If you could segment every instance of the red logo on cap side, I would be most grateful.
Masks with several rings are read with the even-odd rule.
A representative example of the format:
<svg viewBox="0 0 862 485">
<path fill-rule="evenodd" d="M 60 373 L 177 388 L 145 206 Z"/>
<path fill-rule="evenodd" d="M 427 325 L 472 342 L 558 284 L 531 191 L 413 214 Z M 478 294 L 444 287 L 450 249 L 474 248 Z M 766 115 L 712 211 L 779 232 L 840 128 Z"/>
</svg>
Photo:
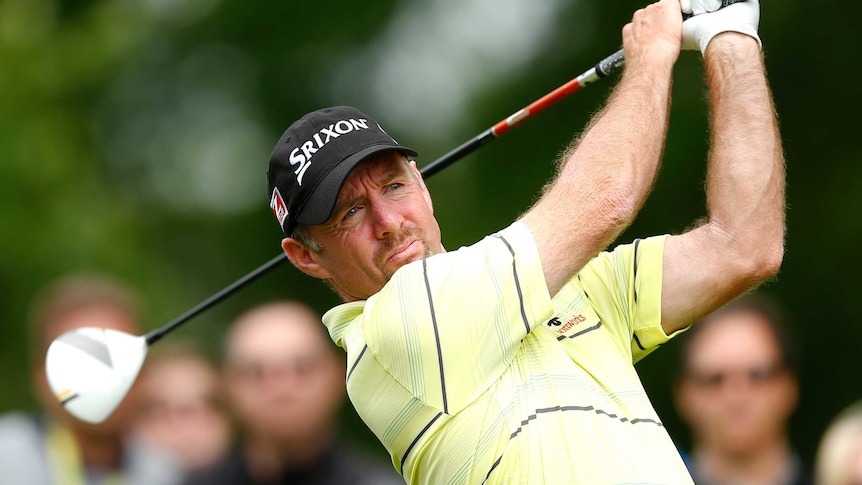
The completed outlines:
<svg viewBox="0 0 862 485">
<path fill-rule="evenodd" d="M 279 225 L 283 226 L 284 222 L 288 215 L 288 210 L 280 193 L 278 189 L 279 188 L 275 188 L 271 197 L 270 206 L 279 223 Z"/>
</svg>

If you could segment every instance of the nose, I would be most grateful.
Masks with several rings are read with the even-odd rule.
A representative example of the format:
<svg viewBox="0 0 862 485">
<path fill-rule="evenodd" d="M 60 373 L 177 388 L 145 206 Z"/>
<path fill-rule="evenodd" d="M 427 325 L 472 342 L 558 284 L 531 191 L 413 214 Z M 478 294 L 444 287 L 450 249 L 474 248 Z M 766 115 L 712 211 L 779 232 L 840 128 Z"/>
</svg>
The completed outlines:
<svg viewBox="0 0 862 485">
<path fill-rule="evenodd" d="M 393 235 L 398 233 L 404 221 L 404 217 L 393 203 L 382 198 L 378 198 L 370 203 L 373 220 L 375 236 L 379 239 L 385 239 Z"/>
</svg>

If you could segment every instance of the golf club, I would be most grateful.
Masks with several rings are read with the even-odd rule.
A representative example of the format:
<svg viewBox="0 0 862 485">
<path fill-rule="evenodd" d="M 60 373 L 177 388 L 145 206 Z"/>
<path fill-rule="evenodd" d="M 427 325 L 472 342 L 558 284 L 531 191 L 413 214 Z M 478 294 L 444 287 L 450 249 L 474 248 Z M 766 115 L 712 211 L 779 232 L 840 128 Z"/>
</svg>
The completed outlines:
<svg viewBox="0 0 862 485">
<path fill-rule="evenodd" d="M 114 330 L 88 327 L 69 331 L 51 342 L 46 357 L 46 374 L 51 390 L 66 410 L 79 419 L 95 424 L 104 421 L 120 403 L 132 385 L 142 366 L 149 347 L 165 335 L 286 261 L 287 257 L 282 253 L 205 300 L 173 321 L 142 336 L 136 336 Z M 580 75 L 494 125 L 421 169 L 421 174 L 427 178 L 523 123 L 563 99 L 585 87 L 615 72 L 624 65 L 624 52 L 620 49 Z M 746 0 L 723 0 L 722 7 L 735 3 Z"/>
</svg>

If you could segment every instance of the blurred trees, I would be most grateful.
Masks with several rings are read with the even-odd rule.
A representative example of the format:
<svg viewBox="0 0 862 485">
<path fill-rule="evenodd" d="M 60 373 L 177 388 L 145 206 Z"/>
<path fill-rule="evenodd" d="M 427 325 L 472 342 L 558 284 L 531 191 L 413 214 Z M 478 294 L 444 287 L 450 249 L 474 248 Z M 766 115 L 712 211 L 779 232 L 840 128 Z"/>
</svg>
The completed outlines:
<svg viewBox="0 0 862 485">
<path fill-rule="evenodd" d="M 141 290 L 148 329 L 162 325 L 279 253 L 280 232 L 267 206 L 264 176 L 269 151 L 286 126 L 304 113 L 325 105 L 353 104 L 369 112 L 399 140 L 421 152 L 420 165 L 428 162 L 588 68 L 620 46 L 619 31 L 642 2 L 387 0 L 367 2 L 298 2 L 219 0 L 163 0 L 113 1 L 0 0 L 0 282 L 4 322 L 0 329 L 0 411 L 32 406 L 27 380 L 26 320 L 28 303 L 40 286 L 68 271 L 90 269 L 115 274 Z M 796 0 L 763 3 L 761 31 L 788 154 L 788 252 L 780 276 L 764 289 L 787 304 L 803 343 L 803 398 L 794 429 L 804 454 L 809 457 L 829 417 L 862 394 L 854 352 L 862 341 L 862 311 L 856 303 L 858 263 L 852 254 L 862 234 L 862 192 L 853 187 L 862 177 L 858 113 L 862 105 L 855 78 L 862 55 L 856 36 L 862 5 L 846 1 L 818 12 Z M 440 174 L 430 184 L 448 248 L 466 244 L 504 226 L 528 206 L 553 169 L 552 161 L 599 107 L 615 81 L 607 80 L 588 88 Z M 649 234 L 682 231 L 704 212 L 702 184 L 707 139 L 702 67 L 697 54 L 684 52 L 677 67 L 670 135 L 663 170 L 655 191 L 623 241 Z M 338 301 L 328 289 L 285 265 L 176 332 L 218 348 L 221 331 L 240 310 L 262 300 L 285 297 L 307 300 L 322 313 Z M 667 391 L 677 349 L 672 343 L 639 366 L 642 377 L 671 433 L 684 444 L 687 438 L 674 415 Z"/>
</svg>

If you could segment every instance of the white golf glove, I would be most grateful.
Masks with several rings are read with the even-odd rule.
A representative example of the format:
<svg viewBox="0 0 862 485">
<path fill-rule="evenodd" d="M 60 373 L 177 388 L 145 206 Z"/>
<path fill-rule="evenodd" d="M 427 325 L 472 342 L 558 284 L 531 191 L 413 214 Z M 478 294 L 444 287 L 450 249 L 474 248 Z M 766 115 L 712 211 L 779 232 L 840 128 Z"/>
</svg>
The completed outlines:
<svg viewBox="0 0 862 485">
<path fill-rule="evenodd" d="M 694 15 L 683 22 L 683 50 L 699 50 L 704 54 L 711 39 L 719 33 L 730 31 L 742 33 L 755 38 L 762 49 L 762 43 L 758 35 L 760 9 L 758 0 L 742 0 L 721 9 L 722 0 L 680 0 L 683 13 Z"/>
</svg>

